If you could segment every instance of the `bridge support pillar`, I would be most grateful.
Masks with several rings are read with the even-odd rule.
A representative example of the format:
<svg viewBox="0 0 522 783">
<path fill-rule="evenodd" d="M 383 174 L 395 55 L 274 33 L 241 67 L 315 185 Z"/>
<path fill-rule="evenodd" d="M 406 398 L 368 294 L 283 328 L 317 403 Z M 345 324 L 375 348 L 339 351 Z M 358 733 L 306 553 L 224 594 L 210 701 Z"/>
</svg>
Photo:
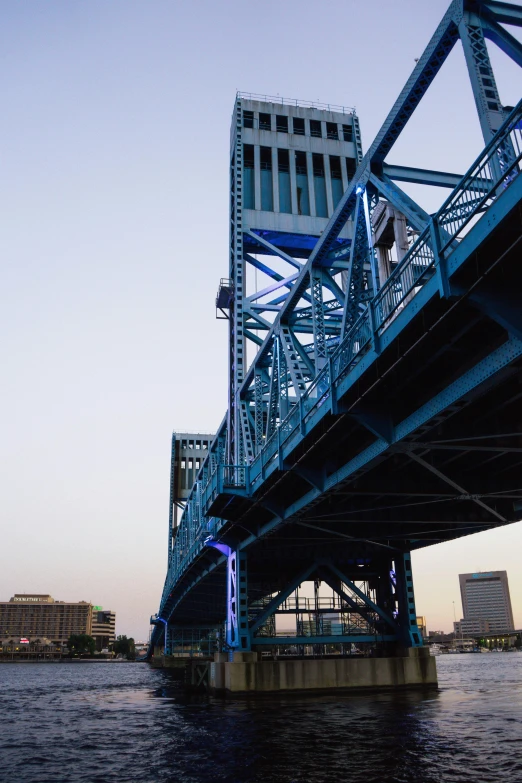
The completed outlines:
<svg viewBox="0 0 522 783">
<path fill-rule="evenodd" d="M 227 645 L 232 651 L 243 652 L 249 652 L 251 648 L 251 637 L 248 625 L 248 592 L 247 569 L 247 558 L 246 553 L 232 549 L 228 555 L 227 566 L 227 608 L 226 639 Z"/>
<path fill-rule="evenodd" d="M 396 594 L 398 613 L 397 619 L 400 630 L 401 642 L 404 647 L 409 648 L 422 647 L 423 643 L 421 635 L 417 625 L 411 561 L 411 556 L 410 551 L 399 555 L 395 559 L 396 589 Z"/>
<path fill-rule="evenodd" d="M 243 655 L 236 653 L 233 661 L 225 661 L 222 656 L 216 655 L 210 666 L 209 679 L 209 691 L 231 696 L 276 693 L 283 691 L 312 692 L 330 692 L 352 690 L 385 690 L 437 686 L 436 659 L 430 655 L 428 648 L 406 650 L 402 655 L 382 658 L 343 657 L 259 660 L 254 653 Z"/>
</svg>

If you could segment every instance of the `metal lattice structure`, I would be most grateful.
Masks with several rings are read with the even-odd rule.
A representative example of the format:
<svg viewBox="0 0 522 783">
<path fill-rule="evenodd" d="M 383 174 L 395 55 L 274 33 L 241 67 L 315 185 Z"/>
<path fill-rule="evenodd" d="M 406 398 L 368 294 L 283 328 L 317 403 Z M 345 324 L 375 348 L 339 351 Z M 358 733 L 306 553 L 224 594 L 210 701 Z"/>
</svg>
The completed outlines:
<svg viewBox="0 0 522 783">
<path fill-rule="evenodd" d="M 221 282 L 216 306 L 229 321 L 229 407 L 189 495 L 169 561 L 169 568 L 152 639 L 158 644 L 169 624 L 178 629 L 194 623 L 226 627 L 226 649 L 241 650 L 278 641 L 265 630 L 304 581 L 321 579 L 335 591 L 340 616 L 359 615 L 359 622 L 347 620 L 334 642 L 421 645 L 416 625 L 410 550 L 519 519 L 522 499 L 515 471 L 522 448 L 522 423 L 516 406 L 522 354 L 521 271 L 514 254 L 522 235 L 522 102 L 511 108 L 502 106 L 486 46 L 488 39 L 522 67 L 522 45 L 502 25 L 522 26 L 521 6 L 484 0 L 453 0 L 369 150 L 363 157 L 358 117 L 353 110 L 237 94 L 232 123 L 230 246 L 229 277 Z M 457 41 L 461 41 L 486 148 L 464 176 L 387 164 L 388 154 Z M 429 215 L 395 183 L 409 182 L 448 188 L 451 193 L 435 215 Z M 334 635 L 317 632 L 313 643 L 331 643 Z M 305 644 L 302 616 L 293 643 Z M 252 274 L 259 274 L 267 285 L 248 287 Z M 491 459 L 502 469 L 491 473 Z"/>
</svg>

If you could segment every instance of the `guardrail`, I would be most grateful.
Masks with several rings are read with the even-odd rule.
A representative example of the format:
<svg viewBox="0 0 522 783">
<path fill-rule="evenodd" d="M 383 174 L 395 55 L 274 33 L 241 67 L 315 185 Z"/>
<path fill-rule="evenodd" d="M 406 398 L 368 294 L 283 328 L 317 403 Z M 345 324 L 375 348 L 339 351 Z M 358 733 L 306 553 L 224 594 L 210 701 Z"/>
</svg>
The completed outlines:
<svg viewBox="0 0 522 783">
<path fill-rule="evenodd" d="M 279 458 L 282 446 L 298 433 L 304 432 L 318 411 L 332 400 L 332 390 L 342 382 L 392 321 L 435 272 L 440 259 L 450 253 L 470 229 L 521 172 L 522 148 L 522 101 L 520 101 L 492 140 L 474 163 L 376 295 L 368 304 L 367 308 L 336 348 L 325 367 L 312 382 L 299 402 L 280 423 L 251 464 L 238 466 L 222 465 L 216 467 L 203 488 L 200 483 L 192 490 L 187 507 L 196 492 L 201 493 L 198 511 L 202 518 L 216 496 L 227 487 L 255 491 L 264 480 L 265 471 Z M 201 547 L 201 532 L 217 534 L 222 524 L 221 520 L 212 519 L 205 525 L 196 526 L 186 508 L 174 546 L 172 564 L 168 574 L 162 601 Z"/>
<path fill-rule="evenodd" d="M 318 109 L 345 114 L 355 114 L 355 108 L 342 106 L 333 104 L 327 104 L 316 101 L 309 101 L 298 99 L 287 99 L 281 96 L 276 96 L 257 94 L 238 91 L 235 96 L 241 99 L 257 101 L 306 108 Z"/>
</svg>

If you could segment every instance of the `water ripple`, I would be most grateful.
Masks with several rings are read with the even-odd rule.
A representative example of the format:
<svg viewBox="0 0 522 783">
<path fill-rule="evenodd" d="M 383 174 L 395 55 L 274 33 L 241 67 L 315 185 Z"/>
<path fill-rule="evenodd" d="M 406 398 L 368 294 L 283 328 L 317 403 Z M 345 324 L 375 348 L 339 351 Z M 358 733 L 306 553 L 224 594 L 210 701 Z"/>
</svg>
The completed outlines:
<svg viewBox="0 0 522 783">
<path fill-rule="evenodd" d="M 269 699 L 220 700 L 201 696 L 186 698 L 168 674 L 141 664 L 1 664 L 0 669 L 0 704 L 2 717 L 0 783 L 153 783 L 334 783 L 465 783 L 506 778 L 515 783 L 521 781 L 522 654 L 442 656 L 438 658 L 439 691 L 331 696 L 281 696 Z"/>
</svg>

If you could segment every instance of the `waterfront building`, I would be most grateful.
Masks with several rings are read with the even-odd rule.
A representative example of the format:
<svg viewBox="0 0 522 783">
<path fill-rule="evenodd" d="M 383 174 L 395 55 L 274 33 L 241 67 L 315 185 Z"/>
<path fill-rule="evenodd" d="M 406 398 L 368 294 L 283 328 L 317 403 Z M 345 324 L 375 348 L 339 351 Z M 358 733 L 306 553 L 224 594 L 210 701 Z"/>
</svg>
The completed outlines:
<svg viewBox="0 0 522 783">
<path fill-rule="evenodd" d="M 484 618 L 480 617 L 465 620 L 464 618 L 454 624 L 455 638 L 461 638 L 469 636 L 483 636 L 490 633 L 490 622 Z"/>
<path fill-rule="evenodd" d="M 26 638 L 32 642 L 41 639 L 49 640 L 52 645 L 65 645 L 70 635 L 90 635 L 99 641 L 101 650 L 104 638 L 114 638 L 115 614 L 111 612 L 103 612 L 101 607 L 95 607 L 87 601 L 73 602 L 57 601 L 49 594 L 16 594 L 7 602 L 0 602 L 0 640 L 20 640 Z M 100 614 L 104 616 L 100 620 Z"/>
<path fill-rule="evenodd" d="M 65 657 L 70 653 L 64 645 L 54 644 L 49 639 L 43 638 L 32 639 L 15 637 L 17 638 L 0 638 L 0 662 L 6 662 L 23 660 L 30 661 L 60 660 Z"/>
<path fill-rule="evenodd" d="M 504 633 L 514 630 L 514 623 L 507 575 L 507 571 L 494 571 L 463 574 L 459 576 L 463 613 L 464 617 L 459 623 L 455 623 L 455 634 L 461 637 Z"/>
<path fill-rule="evenodd" d="M 103 610 L 101 606 L 93 606 L 92 625 L 91 636 L 95 639 L 97 652 L 107 649 L 115 640 L 115 629 L 116 613 L 110 610 Z"/>
</svg>

